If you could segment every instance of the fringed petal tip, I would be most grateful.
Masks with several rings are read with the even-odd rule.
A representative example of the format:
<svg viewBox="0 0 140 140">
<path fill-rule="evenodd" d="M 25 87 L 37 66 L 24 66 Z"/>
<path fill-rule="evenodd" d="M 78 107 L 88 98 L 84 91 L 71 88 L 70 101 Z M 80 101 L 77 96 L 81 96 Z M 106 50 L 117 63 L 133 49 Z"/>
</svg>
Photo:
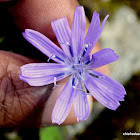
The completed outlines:
<svg viewBox="0 0 140 140">
<path fill-rule="evenodd" d="M 22 73 L 21 74 L 20 72 L 19 77 L 22 81 L 24 79 L 22 75 Z"/>
<path fill-rule="evenodd" d="M 22 32 L 22 36 L 29 42 L 31 43 L 29 39 L 27 38 L 31 37 L 30 33 L 33 31 L 34 33 L 34 30 L 30 29 L 26 29 L 24 30 L 26 31 Z M 37 32 L 36 30 L 35 32 Z"/>
<path fill-rule="evenodd" d="M 105 52 L 109 54 L 112 59 L 113 57 L 113 61 L 112 62 L 116 61 L 120 58 L 119 57 L 115 52 L 114 50 L 109 48 L 104 48 L 106 49 L 101 49 L 103 50 L 107 51 Z"/>
<path fill-rule="evenodd" d="M 20 72 L 19 77 L 22 81 L 23 80 L 22 75 Z"/>
<path fill-rule="evenodd" d="M 25 29 L 23 33 L 34 32 L 38 32 L 32 29 Z"/>
<path fill-rule="evenodd" d="M 22 32 L 22 35 L 25 39 L 25 32 L 26 31 Z"/>
<path fill-rule="evenodd" d="M 25 39 L 28 41 L 27 36 L 25 32 L 22 32 L 22 35 L 24 38 Z"/>
<path fill-rule="evenodd" d="M 114 52 L 114 57 L 116 57 L 115 61 L 117 61 L 119 59 L 119 55 L 117 55 L 113 49 L 110 49 L 110 52 L 111 50 L 113 54 Z M 108 47 L 108 49 L 109 49 L 109 48 Z"/>
<path fill-rule="evenodd" d="M 77 9 L 81 10 L 81 11 L 85 8 L 82 6 L 77 6 L 75 9 L 75 13 L 77 10 Z"/>
<path fill-rule="evenodd" d="M 77 122 L 83 121 L 87 120 L 88 117 L 87 117 L 83 119 L 84 118 L 78 118 L 77 116 Z M 56 124 L 61 125 L 62 123 L 52 120 L 52 124 Z"/>
<path fill-rule="evenodd" d="M 124 95 L 126 95 L 127 94 L 124 88 Z"/>
<path fill-rule="evenodd" d="M 25 82 L 28 83 L 28 82 L 22 75 L 22 73 L 20 73 L 19 76 L 20 79 Z"/>
<path fill-rule="evenodd" d="M 84 118 L 78 118 L 77 116 L 77 122 L 83 121 L 87 120 L 88 117 Z"/>
<path fill-rule="evenodd" d="M 60 125 L 61 123 L 54 120 L 52 120 L 52 124 L 56 124 Z"/>
<path fill-rule="evenodd" d="M 31 32 L 37 32 L 37 31 L 30 29 L 25 29 L 24 32 L 22 32 L 23 37 L 26 38 L 26 35 Z"/>
<path fill-rule="evenodd" d="M 96 18 L 99 17 L 99 13 L 95 10 L 93 13 L 93 16 L 97 15 L 96 16 Z"/>
<path fill-rule="evenodd" d="M 108 102 L 108 104 L 105 104 L 100 101 L 101 105 L 102 104 L 107 108 L 115 111 L 120 105 L 119 101 L 112 102 Z"/>
<path fill-rule="evenodd" d="M 55 120 L 52 120 L 52 124 L 62 125 L 61 124 L 63 123 Z M 77 122 L 83 121 L 87 120 L 88 117 L 84 118 L 78 118 L 77 116 Z"/>
<path fill-rule="evenodd" d="M 60 22 L 58 23 L 63 22 L 66 20 L 67 22 L 67 18 L 65 17 L 63 17 L 52 21 L 51 24 L 52 28 L 54 25 L 54 24 Z"/>
<path fill-rule="evenodd" d="M 27 83 L 31 86 L 34 86 L 30 84 L 31 83 L 27 81 L 29 80 L 25 80 L 27 79 L 21 74 L 23 73 L 20 73 L 19 78 L 23 81 Z"/>
<path fill-rule="evenodd" d="M 107 14 L 105 18 L 108 18 L 109 17 L 109 13 L 108 16 Z"/>
<path fill-rule="evenodd" d="M 112 107 L 108 109 L 110 109 L 115 111 L 120 106 L 120 103 L 119 102 L 117 104 L 112 105 Z M 108 107 L 107 107 L 108 108 Z"/>
<path fill-rule="evenodd" d="M 22 67 L 24 66 L 21 66 L 20 68 L 21 74 L 22 72 Z"/>
<path fill-rule="evenodd" d="M 25 72 L 24 71 L 25 65 L 24 65 L 20 67 L 21 74 Z"/>
</svg>

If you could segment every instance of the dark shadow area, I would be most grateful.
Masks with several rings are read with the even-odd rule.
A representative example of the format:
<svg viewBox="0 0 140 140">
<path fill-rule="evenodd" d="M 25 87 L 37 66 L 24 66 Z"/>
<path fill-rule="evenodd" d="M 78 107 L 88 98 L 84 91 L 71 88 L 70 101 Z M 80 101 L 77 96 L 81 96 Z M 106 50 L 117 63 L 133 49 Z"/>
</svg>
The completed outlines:
<svg viewBox="0 0 140 140">
<path fill-rule="evenodd" d="M 22 139 L 23 140 L 39 140 L 39 129 L 37 128 L 29 128 L 15 129 L 4 128 L 0 128 L 0 140 L 9 140 L 7 137 L 8 134 L 13 133 L 14 135 L 14 132 L 18 132 L 18 135 L 16 140 Z"/>
<path fill-rule="evenodd" d="M 16 26 L 14 22 L 13 23 L 12 18 L 11 16 L 6 9 L 6 4 L 0 4 L 0 39 L 1 37 L 3 41 L 1 41 L 0 45 L 0 49 L 12 52 L 19 54 L 35 59 L 42 61 L 46 61 L 48 58 L 38 50 L 29 43 L 23 38 L 22 33 Z"/>
</svg>

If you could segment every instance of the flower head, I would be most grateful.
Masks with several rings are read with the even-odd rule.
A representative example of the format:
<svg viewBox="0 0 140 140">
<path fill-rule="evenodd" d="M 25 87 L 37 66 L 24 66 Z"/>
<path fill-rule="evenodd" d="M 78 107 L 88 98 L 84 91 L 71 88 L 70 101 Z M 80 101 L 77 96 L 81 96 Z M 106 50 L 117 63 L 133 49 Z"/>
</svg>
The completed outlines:
<svg viewBox="0 0 140 140">
<path fill-rule="evenodd" d="M 112 49 L 107 48 L 93 54 L 91 54 L 91 51 L 97 42 L 99 38 L 108 17 L 108 14 L 104 19 L 100 27 L 100 21 L 99 14 L 95 11 L 92 18 L 91 24 L 87 33 L 85 37 L 85 28 L 86 22 L 84 10 L 85 9 L 81 6 L 76 7 L 72 25 L 72 31 L 70 28 L 67 20 L 65 17 L 54 21 L 51 24 L 54 32 L 61 47 L 56 46 L 53 42 L 39 32 L 30 29 L 26 29 L 22 36 L 43 53 L 49 57 L 48 61 L 51 59 L 58 63 L 35 63 L 27 64 L 21 67 L 21 71 L 20 78 L 32 86 L 41 86 L 53 83 L 55 88 L 57 86 L 56 82 L 68 76 L 70 76 L 69 80 L 60 94 L 57 100 L 52 113 L 52 123 L 61 124 L 67 117 L 72 105 L 74 100 L 74 111 L 78 121 L 86 120 L 88 117 L 90 112 L 87 97 L 90 94 L 97 100 L 106 107 L 115 111 L 120 104 L 119 101 L 123 101 L 126 93 L 124 87 L 120 83 L 101 73 L 91 69 L 94 69 L 118 60 L 118 56 L 114 52 Z M 86 92 L 88 88 L 89 93 Z"/>
</svg>

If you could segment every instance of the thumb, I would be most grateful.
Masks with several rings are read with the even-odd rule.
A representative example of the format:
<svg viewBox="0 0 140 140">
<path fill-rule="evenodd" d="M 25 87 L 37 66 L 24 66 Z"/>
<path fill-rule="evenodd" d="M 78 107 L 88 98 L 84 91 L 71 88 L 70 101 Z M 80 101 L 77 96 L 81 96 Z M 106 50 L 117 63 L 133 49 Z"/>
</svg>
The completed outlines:
<svg viewBox="0 0 140 140">
<path fill-rule="evenodd" d="M 55 38 L 54 32 L 53 31 L 51 27 L 51 21 L 55 20 L 62 17 L 66 17 L 68 20 L 70 25 L 72 25 L 72 21 L 75 9 L 75 8 L 78 4 L 76 0 L 19 0 L 10 6 L 9 9 L 11 13 L 13 16 L 15 22 L 22 31 L 23 31 L 26 29 L 33 29 L 38 31 L 42 33 L 52 40 Z"/>
</svg>

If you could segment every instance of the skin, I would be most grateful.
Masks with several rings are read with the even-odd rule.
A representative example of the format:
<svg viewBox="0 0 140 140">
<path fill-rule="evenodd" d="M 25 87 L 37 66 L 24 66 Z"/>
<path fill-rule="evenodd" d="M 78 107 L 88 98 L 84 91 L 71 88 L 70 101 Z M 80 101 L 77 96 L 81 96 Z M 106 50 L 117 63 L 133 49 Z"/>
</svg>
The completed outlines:
<svg viewBox="0 0 140 140">
<path fill-rule="evenodd" d="M 62 80 L 57 84 L 61 85 L 53 90 L 52 89 L 53 85 L 49 85 L 40 87 L 32 87 L 23 81 L 19 79 L 20 70 L 20 66 L 25 64 L 34 62 L 38 62 L 38 60 L 34 60 L 20 55 L 4 51 L 0 51 L 0 127 L 35 127 L 46 126 L 51 125 L 51 116 L 53 108 L 58 97 L 66 83 L 68 78 Z M 10 13 L 13 17 L 13 19 L 17 26 L 23 31 L 28 28 L 37 30 L 45 35 L 49 38 L 56 43 L 56 39 L 50 24 L 53 20 L 66 16 L 68 20 L 71 27 L 75 8 L 78 4 L 78 2 L 74 0 L 19 0 L 14 2 L 11 6 L 7 7 Z M 67 118 L 63 124 L 74 124 L 77 122 L 74 113 L 74 109 L 73 106 Z M 107 66 L 105 66 L 95 69 L 109 76 L 109 71 Z M 91 110 L 93 103 L 93 98 L 90 96 L 88 96 L 89 104 Z M 98 42 L 92 52 L 96 52 L 100 50 L 100 46 Z M 88 29 L 89 23 L 87 19 L 86 32 Z M 9 0 L 0 0 L 0 2 L 6 2 Z"/>
</svg>

